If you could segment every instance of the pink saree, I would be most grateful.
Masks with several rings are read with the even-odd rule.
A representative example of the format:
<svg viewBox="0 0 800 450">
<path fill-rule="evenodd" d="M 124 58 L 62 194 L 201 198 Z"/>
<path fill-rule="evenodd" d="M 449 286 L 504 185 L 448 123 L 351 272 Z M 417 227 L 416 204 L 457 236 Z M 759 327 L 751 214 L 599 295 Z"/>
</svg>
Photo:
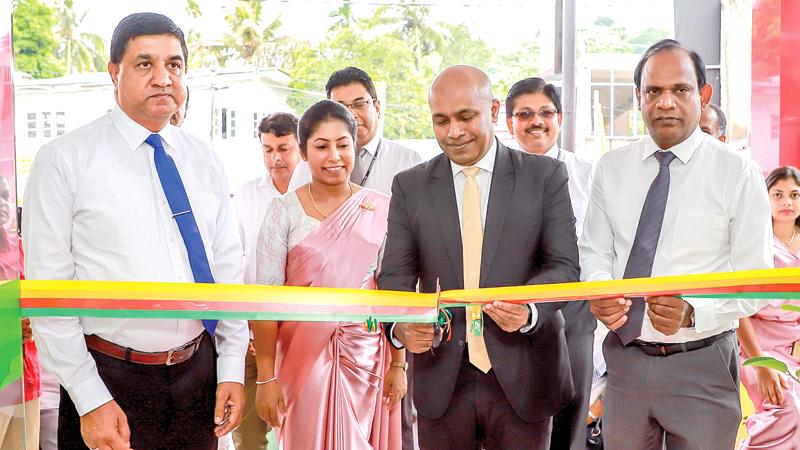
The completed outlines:
<svg viewBox="0 0 800 450">
<path fill-rule="evenodd" d="M 800 450 L 800 384 L 790 379 L 788 381 L 789 387 L 783 390 L 784 402 L 779 405 L 774 405 L 764 400 L 759 391 L 755 370 L 748 367 L 742 367 L 740 372 L 742 382 L 755 406 L 755 413 L 747 419 L 748 438 L 742 443 L 741 449 Z M 780 309 L 781 305 L 788 302 L 800 305 L 799 300 L 777 300 L 771 302 L 750 319 L 759 343 L 764 352 L 787 363 L 793 373 L 800 368 L 800 359 L 791 354 L 794 342 L 800 340 L 800 314 Z M 776 238 L 774 244 L 775 268 L 790 267 L 800 267 L 800 258 Z"/>
<path fill-rule="evenodd" d="M 276 361 L 276 372 L 281 383 L 287 410 L 282 426 L 276 430 L 281 449 L 360 450 L 400 450 L 400 405 L 389 411 L 383 401 L 383 379 L 391 361 L 390 347 L 381 331 L 367 332 L 362 323 L 282 322 L 279 327 Z M 286 264 L 286 285 L 375 289 L 375 278 L 366 276 L 375 262 L 386 233 L 389 200 L 385 195 L 362 188 L 305 238 L 288 252 Z"/>
</svg>

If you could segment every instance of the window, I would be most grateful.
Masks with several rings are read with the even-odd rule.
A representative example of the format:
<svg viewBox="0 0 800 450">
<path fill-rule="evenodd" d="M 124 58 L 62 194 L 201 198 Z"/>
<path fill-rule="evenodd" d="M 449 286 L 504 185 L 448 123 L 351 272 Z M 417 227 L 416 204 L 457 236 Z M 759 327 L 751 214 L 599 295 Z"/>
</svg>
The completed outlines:
<svg viewBox="0 0 800 450">
<path fill-rule="evenodd" d="M 220 119 L 221 127 L 221 138 L 223 139 L 227 139 L 227 132 L 228 128 L 227 119 L 227 115 L 228 111 L 227 108 L 222 108 L 221 113 L 221 121 Z"/>
<path fill-rule="evenodd" d="M 253 138 L 257 138 L 259 137 L 258 132 L 259 123 L 258 119 L 258 115 L 257 113 L 253 113 Z"/>
<path fill-rule="evenodd" d="M 36 138 L 37 134 L 37 130 L 36 113 L 28 113 L 27 115 L 28 123 L 27 121 L 28 138 Z"/>
<path fill-rule="evenodd" d="M 236 111 L 231 109 L 230 114 L 230 137 L 235 139 L 236 135 Z"/>
<path fill-rule="evenodd" d="M 646 133 L 643 121 L 637 106 L 635 94 L 635 87 L 631 70 L 620 70 L 611 68 L 591 69 L 591 88 L 592 112 L 593 135 L 597 135 L 601 130 L 595 129 L 597 115 L 602 114 L 604 131 L 607 139 L 611 142 L 611 149 L 616 148 L 642 136 Z"/>
<path fill-rule="evenodd" d="M 56 135 L 59 136 L 63 135 L 65 132 L 65 124 L 66 126 L 65 117 L 65 112 L 56 112 Z"/>
</svg>

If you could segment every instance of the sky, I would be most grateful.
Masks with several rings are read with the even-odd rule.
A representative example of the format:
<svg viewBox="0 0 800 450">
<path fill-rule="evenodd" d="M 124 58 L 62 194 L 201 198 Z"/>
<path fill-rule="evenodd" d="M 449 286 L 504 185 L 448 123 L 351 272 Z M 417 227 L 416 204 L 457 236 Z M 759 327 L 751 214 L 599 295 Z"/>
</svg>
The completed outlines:
<svg viewBox="0 0 800 450">
<path fill-rule="evenodd" d="M 548 27 L 552 28 L 554 0 L 483 0 L 426 0 L 433 18 L 440 21 L 465 24 L 491 46 L 498 48 L 534 37 L 537 31 Z M 86 12 L 81 31 L 96 33 L 108 41 L 119 19 L 133 12 L 150 11 L 162 13 L 172 18 L 185 31 L 192 28 L 203 30 L 205 39 L 213 41 L 226 30 L 224 18 L 234 1 L 198 0 L 204 17 L 196 21 L 185 13 L 185 0 L 74 0 L 74 7 L 79 13 Z M 648 27 L 672 29 L 673 11 L 673 0 L 577 0 L 577 28 L 586 28 L 599 16 L 609 16 L 618 24 L 628 29 L 630 35 Z M 265 23 L 280 15 L 283 33 L 314 42 L 323 39 L 331 20 L 327 15 L 342 4 L 341 0 L 263 0 L 263 6 Z M 372 0 L 352 0 L 355 17 L 368 17 L 379 5 L 393 2 Z"/>
</svg>

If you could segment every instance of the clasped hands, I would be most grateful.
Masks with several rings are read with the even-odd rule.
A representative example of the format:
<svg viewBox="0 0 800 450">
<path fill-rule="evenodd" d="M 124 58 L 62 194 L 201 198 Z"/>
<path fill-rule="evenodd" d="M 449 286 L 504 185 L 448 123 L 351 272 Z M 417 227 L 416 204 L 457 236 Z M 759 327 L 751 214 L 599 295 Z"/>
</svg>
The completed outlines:
<svg viewBox="0 0 800 450">
<path fill-rule="evenodd" d="M 689 326 L 693 310 L 692 306 L 680 298 L 671 296 L 646 297 L 645 301 L 647 305 L 646 311 L 654 328 L 664 335 L 673 335 L 679 331 L 681 327 Z M 627 313 L 629 312 L 632 300 L 621 297 L 591 300 L 589 302 L 591 312 L 612 331 L 621 327 L 628 319 Z"/>
<path fill-rule="evenodd" d="M 481 310 L 503 330 L 507 332 L 516 332 L 530 323 L 530 309 L 528 305 L 497 301 L 483 305 Z M 394 336 L 407 350 L 413 353 L 423 353 L 431 349 L 435 337 L 434 328 L 431 324 L 397 323 L 393 329 Z"/>
</svg>

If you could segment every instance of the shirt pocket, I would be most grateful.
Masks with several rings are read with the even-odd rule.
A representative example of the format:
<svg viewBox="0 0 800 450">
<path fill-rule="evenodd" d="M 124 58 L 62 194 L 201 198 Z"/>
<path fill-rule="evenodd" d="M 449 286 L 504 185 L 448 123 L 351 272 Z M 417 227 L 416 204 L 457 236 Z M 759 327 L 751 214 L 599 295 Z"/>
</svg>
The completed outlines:
<svg viewBox="0 0 800 450">
<path fill-rule="evenodd" d="M 693 266 L 703 266 L 714 263 L 720 256 L 728 253 L 730 238 L 730 219 L 726 216 L 715 214 L 693 209 L 683 209 L 679 210 L 672 232 L 671 252 L 676 260 L 688 263 Z"/>
</svg>

